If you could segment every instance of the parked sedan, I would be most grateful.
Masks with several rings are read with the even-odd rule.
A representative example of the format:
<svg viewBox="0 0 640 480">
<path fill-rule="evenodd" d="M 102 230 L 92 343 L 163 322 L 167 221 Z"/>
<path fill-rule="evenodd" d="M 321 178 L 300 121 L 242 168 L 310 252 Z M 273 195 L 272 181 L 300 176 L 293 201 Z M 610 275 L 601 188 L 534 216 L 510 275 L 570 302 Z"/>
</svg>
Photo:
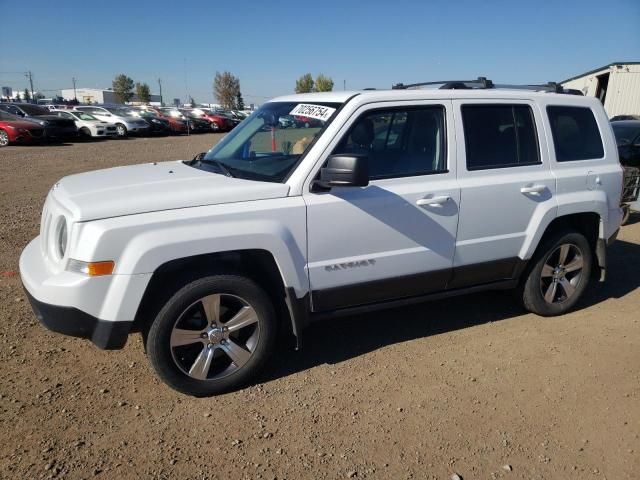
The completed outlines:
<svg viewBox="0 0 640 480">
<path fill-rule="evenodd" d="M 138 109 L 135 113 L 138 115 L 149 124 L 148 134 L 153 135 L 166 135 L 171 134 L 173 130 L 170 122 L 165 118 L 160 117 L 158 114 L 153 111 L 144 109 Z"/>
<path fill-rule="evenodd" d="M 61 118 L 53 114 L 47 109 L 37 105 L 18 103 L 0 103 L 0 110 L 22 118 L 27 121 L 34 122 L 40 125 L 44 129 L 45 137 L 53 139 L 64 139 L 77 137 L 78 132 L 74 121 Z"/>
<path fill-rule="evenodd" d="M 148 123 L 139 117 L 132 116 L 130 110 L 122 107 L 90 106 L 77 106 L 76 110 L 88 113 L 103 121 L 114 123 L 116 127 L 116 131 L 119 137 L 125 137 L 130 134 L 144 134 L 149 128 Z"/>
<path fill-rule="evenodd" d="M 88 113 L 81 111 L 57 110 L 53 110 L 52 113 L 62 118 L 74 120 L 79 133 L 82 137 L 87 138 L 94 137 L 101 138 L 117 136 L 117 133 L 115 124 L 100 120 Z"/>
<path fill-rule="evenodd" d="M 210 121 L 199 115 L 193 110 L 183 109 L 178 110 L 184 115 L 188 121 L 191 130 L 198 133 L 203 132 L 210 132 L 212 129 Z"/>
<path fill-rule="evenodd" d="M 15 143 L 30 143 L 42 140 L 44 137 L 44 128 L 34 122 L 22 120 L 22 118 L 0 110 L 0 148 Z"/>
</svg>

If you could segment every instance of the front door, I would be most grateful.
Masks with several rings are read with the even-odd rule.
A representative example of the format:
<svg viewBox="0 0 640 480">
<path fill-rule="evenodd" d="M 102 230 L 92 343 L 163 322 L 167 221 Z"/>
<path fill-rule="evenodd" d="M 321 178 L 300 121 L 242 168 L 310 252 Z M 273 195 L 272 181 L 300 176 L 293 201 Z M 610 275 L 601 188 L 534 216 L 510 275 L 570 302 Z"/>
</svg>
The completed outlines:
<svg viewBox="0 0 640 480">
<path fill-rule="evenodd" d="M 451 274 L 455 246 L 460 194 L 456 178 L 454 136 L 452 130 L 451 101 L 423 101 L 416 103 L 374 104 L 362 107 L 342 129 L 335 146 L 330 149 L 332 154 L 365 153 L 369 158 L 370 184 L 366 187 L 334 187 L 329 192 L 312 191 L 305 194 L 308 220 L 308 270 L 314 311 L 324 311 L 420 295 L 444 289 Z"/>
</svg>

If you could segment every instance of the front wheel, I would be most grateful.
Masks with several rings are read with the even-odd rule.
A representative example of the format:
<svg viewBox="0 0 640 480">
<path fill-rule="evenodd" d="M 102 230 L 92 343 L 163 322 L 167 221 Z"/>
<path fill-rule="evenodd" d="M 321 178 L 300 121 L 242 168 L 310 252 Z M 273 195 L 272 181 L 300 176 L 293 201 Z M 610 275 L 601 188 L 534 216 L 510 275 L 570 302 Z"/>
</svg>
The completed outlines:
<svg viewBox="0 0 640 480">
<path fill-rule="evenodd" d="M 199 279 L 186 285 L 171 297 L 159 313 L 148 331 L 146 346 L 151 363 L 160 378 L 171 387 L 183 393 L 200 397 L 213 395 L 240 388 L 252 380 L 264 366 L 275 347 L 277 331 L 277 322 L 272 304 L 267 294 L 253 281 L 244 277 L 232 275 L 217 275 Z"/>
<path fill-rule="evenodd" d="M 578 232 L 560 232 L 550 237 L 541 247 L 532 261 L 533 265 L 520 290 L 522 301 L 526 309 L 541 316 L 554 316 L 563 314 L 573 308 L 587 287 L 591 273 L 593 260 L 592 248 L 586 238 Z"/>
<path fill-rule="evenodd" d="M 117 125 L 116 123 L 116 128 L 117 136 L 120 137 L 126 137 L 128 133 L 126 126 L 124 124 L 118 123 Z"/>
<path fill-rule="evenodd" d="M 4 147 L 9 145 L 9 138 L 8 134 L 4 130 L 0 130 L 0 147 Z"/>
</svg>

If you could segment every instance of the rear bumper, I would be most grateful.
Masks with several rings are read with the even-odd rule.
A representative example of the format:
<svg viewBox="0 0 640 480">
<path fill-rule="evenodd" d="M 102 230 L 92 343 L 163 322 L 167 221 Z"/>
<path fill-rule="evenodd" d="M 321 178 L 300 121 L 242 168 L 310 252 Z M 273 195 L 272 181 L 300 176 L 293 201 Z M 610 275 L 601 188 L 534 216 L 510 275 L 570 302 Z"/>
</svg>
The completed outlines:
<svg viewBox="0 0 640 480">
<path fill-rule="evenodd" d="M 41 324 L 51 331 L 74 337 L 89 339 L 97 346 L 102 349 L 121 349 L 125 344 L 133 322 L 118 321 L 120 322 L 103 321 L 72 307 L 65 307 L 48 304 L 37 300 L 25 289 L 26 294 L 34 312 Z"/>
</svg>

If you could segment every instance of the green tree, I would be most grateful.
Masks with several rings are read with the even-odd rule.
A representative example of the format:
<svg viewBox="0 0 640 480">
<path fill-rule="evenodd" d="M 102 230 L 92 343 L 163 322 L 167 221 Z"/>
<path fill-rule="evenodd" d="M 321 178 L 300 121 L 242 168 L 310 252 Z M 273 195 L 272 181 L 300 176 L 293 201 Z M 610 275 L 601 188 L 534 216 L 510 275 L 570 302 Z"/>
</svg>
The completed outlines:
<svg viewBox="0 0 640 480">
<path fill-rule="evenodd" d="M 144 83 L 136 83 L 136 94 L 138 101 L 147 104 L 150 102 L 151 98 L 150 88 L 148 84 Z"/>
<path fill-rule="evenodd" d="M 333 90 L 334 84 L 333 80 L 329 77 L 322 74 L 318 74 L 315 81 L 315 92 L 328 92 Z"/>
<path fill-rule="evenodd" d="M 314 87 L 314 81 L 312 75 L 309 73 L 307 73 L 302 76 L 296 81 L 295 92 L 298 93 L 308 93 L 313 91 Z"/>
<path fill-rule="evenodd" d="M 238 91 L 238 93 L 236 97 L 236 102 L 235 106 L 237 110 L 244 110 L 245 108 L 244 100 L 240 91 Z"/>
<path fill-rule="evenodd" d="M 118 74 L 114 79 L 112 83 L 113 90 L 117 100 L 120 103 L 125 103 L 131 100 L 133 96 L 134 82 L 131 78 L 124 74 Z"/>
<path fill-rule="evenodd" d="M 216 72 L 213 85 L 214 95 L 222 107 L 226 109 L 230 109 L 234 108 L 237 96 L 240 94 L 240 82 L 238 78 L 234 76 L 231 72 L 226 71 L 222 73 Z"/>
<path fill-rule="evenodd" d="M 31 96 L 29 90 L 26 88 L 25 87 L 23 94 L 23 100 L 25 101 L 29 101 L 31 100 Z"/>
</svg>

